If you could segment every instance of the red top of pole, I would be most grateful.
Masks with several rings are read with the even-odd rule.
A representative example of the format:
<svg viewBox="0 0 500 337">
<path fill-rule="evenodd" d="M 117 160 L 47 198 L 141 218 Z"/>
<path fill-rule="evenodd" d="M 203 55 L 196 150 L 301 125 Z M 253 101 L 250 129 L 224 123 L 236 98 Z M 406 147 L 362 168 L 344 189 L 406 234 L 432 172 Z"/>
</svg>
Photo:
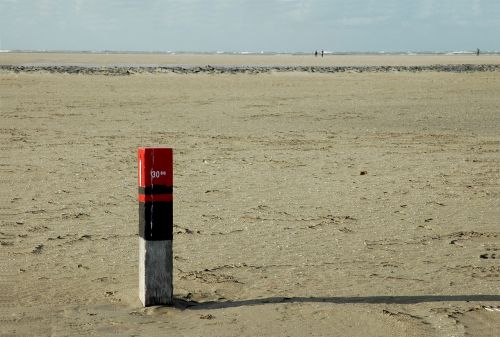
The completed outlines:
<svg viewBox="0 0 500 337">
<path fill-rule="evenodd" d="M 172 201 L 173 177 L 173 152 L 171 148 L 154 148 L 140 147 L 138 150 L 138 175 L 139 197 L 139 201 L 143 202 L 154 201 Z"/>
</svg>

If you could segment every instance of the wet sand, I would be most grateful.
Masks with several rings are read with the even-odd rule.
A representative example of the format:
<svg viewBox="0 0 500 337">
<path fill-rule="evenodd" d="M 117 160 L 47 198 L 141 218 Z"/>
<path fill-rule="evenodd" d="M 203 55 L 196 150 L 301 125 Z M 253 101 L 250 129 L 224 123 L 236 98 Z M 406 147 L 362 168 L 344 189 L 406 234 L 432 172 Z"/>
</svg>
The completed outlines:
<svg viewBox="0 0 500 337">
<path fill-rule="evenodd" d="M 11 72 L 0 72 L 0 137 L 1 141 L 0 182 L 0 255 L 2 262 L 2 294 L 0 298 L 0 325 L 2 334 L 19 336 L 80 335 L 288 336 L 495 336 L 500 327 L 500 210 L 498 206 L 500 199 L 500 72 L 349 73 L 321 74 L 302 72 L 251 74 L 135 74 L 128 76 L 83 75 Z M 174 281 L 175 307 L 142 308 L 138 296 L 138 231 L 136 150 L 138 146 L 173 146 L 175 164 L 174 209 Z M 49 63 L 162 63 L 158 61 L 106 56 L 106 61 L 75 54 L 45 61 Z M 217 56 L 207 62 L 179 59 L 179 64 L 287 64 L 288 57 L 274 62 L 233 58 L 215 62 Z M 40 58 L 10 60 L 0 54 L 0 64 L 46 62 Z M 393 64 L 436 64 L 435 60 L 402 58 Z M 386 58 L 371 58 L 372 65 L 385 64 Z M 441 59 L 441 64 L 452 64 L 455 56 Z"/>
<path fill-rule="evenodd" d="M 0 53 L 0 64 L 93 64 L 106 65 L 119 64 L 123 65 L 138 64 L 173 65 L 288 65 L 311 66 L 400 66 L 446 64 L 500 64 L 500 55 L 483 55 L 478 56 L 473 54 L 451 55 L 327 55 L 323 58 L 310 55 L 261 55 L 195 54 L 116 54 L 94 53 L 81 54 L 76 53 Z"/>
</svg>

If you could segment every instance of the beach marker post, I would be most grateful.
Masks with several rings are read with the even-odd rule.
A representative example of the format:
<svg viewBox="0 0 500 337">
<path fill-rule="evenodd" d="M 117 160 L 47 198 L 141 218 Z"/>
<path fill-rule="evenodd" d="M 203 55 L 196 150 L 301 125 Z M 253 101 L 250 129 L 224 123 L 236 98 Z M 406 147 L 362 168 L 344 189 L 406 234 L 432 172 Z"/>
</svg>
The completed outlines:
<svg viewBox="0 0 500 337">
<path fill-rule="evenodd" d="M 173 305 L 173 254 L 172 250 L 173 228 L 173 152 L 171 148 L 156 148 L 140 147 L 138 151 L 138 190 L 139 212 L 139 297 L 144 306 L 159 305 Z"/>
</svg>

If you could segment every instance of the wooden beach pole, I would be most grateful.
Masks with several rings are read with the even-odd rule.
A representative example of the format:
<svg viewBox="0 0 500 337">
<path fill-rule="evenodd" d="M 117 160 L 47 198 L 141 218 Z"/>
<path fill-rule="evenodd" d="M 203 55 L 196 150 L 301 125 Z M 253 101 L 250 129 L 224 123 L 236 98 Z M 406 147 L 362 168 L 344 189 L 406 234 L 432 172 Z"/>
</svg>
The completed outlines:
<svg viewBox="0 0 500 337">
<path fill-rule="evenodd" d="M 171 148 L 138 148 L 139 228 L 139 297 L 144 306 L 159 305 L 173 305 L 173 254 L 172 250 L 173 228 L 173 153 Z"/>
</svg>

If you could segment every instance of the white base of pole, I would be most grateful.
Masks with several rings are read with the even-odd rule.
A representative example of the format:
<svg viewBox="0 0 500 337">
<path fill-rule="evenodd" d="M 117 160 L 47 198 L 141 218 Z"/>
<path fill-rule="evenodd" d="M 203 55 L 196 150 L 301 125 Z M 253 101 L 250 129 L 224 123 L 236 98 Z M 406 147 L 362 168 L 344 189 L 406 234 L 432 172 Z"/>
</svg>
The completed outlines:
<svg viewBox="0 0 500 337">
<path fill-rule="evenodd" d="M 139 238 L 139 297 L 144 306 L 161 305 L 169 305 L 173 304 L 173 265 L 172 240 L 156 241 L 149 241 Z"/>
</svg>

